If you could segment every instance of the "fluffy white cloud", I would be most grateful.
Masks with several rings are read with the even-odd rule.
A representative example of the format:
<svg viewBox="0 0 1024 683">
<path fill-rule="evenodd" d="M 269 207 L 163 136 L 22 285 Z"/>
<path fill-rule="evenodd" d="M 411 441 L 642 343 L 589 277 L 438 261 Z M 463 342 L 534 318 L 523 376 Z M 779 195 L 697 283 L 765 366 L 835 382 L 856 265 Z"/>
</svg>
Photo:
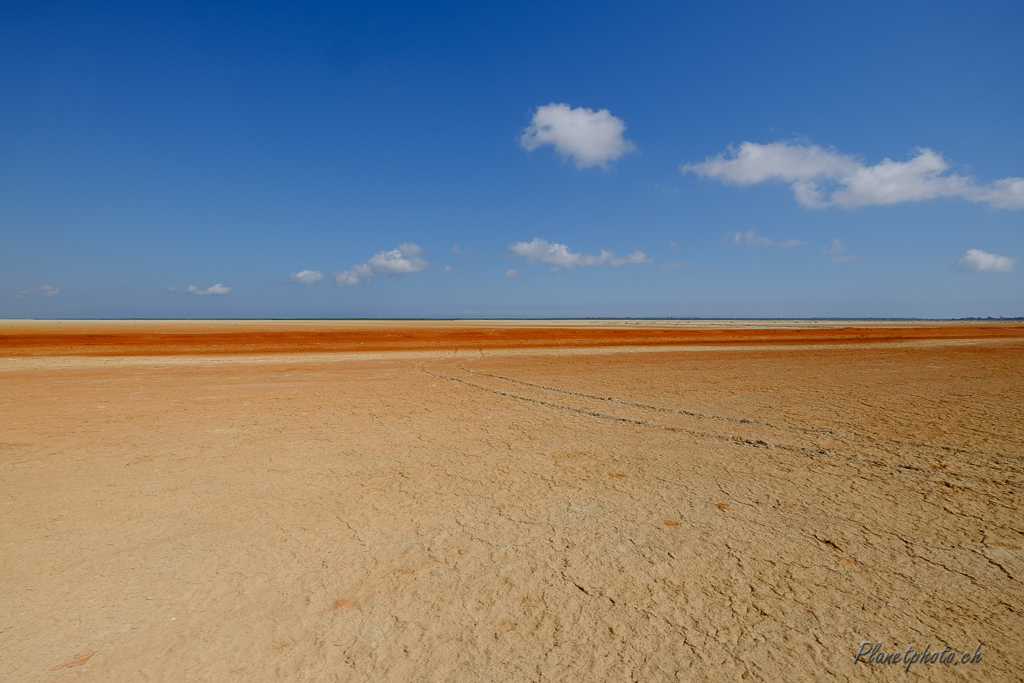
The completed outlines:
<svg viewBox="0 0 1024 683">
<path fill-rule="evenodd" d="M 636 145 L 623 137 L 625 125 L 622 119 L 614 116 L 606 109 L 595 111 L 581 107 L 573 109 L 567 104 L 552 103 L 538 108 L 533 117 L 530 126 L 525 129 L 518 141 L 528 152 L 545 145 L 552 145 L 563 158 L 571 158 L 579 169 L 593 166 L 607 168 L 608 163 L 636 150 Z"/>
<path fill-rule="evenodd" d="M 368 264 L 375 273 L 394 274 L 415 273 L 420 272 L 426 268 L 429 264 L 419 256 L 423 251 L 421 247 L 412 243 L 404 243 L 396 249 L 389 251 L 382 251 L 369 259 Z"/>
<path fill-rule="evenodd" d="M 336 283 L 341 286 L 357 285 L 368 281 L 376 274 L 403 274 L 420 272 L 429 266 L 428 262 L 421 258 L 422 248 L 414 243 L 403 243 L 396 249 L 377 253 L 365 263 L 354 266 L 348 270 L 335 272 Z"/>
<path fill-rule="evenodd" d="M 793 239 L 782 242 L 776 242 L 766 237 L 758 235 L 753 229 L 744 233 L 736 232 L 731 232 L 727 233 L 729 238 L 734 244 L 747 246 L 755 248 L 776 246 L 785 249 L 791 249 L 806 243 L 799 240 Z"/>
<path fill-rule="evenodd" d="M 506 269 L 505 274 L 506 278 L 511 278 L 520 277 L 521 273 L 515 269 Z"/>
<path fill-rule="evenodd" d="M 942 155 L 927 148 L 919 148 L 911 159 L 899 163 L 888 158 L 872 166 L 866 166 L 854 157 L 815 145 L 781 141 L 768 144 L 747 142 L 699 163 L 682 165 L 682 171 L 736 185 L 748 185 L 773 180 L 789 183 L 797 201 L 808 209 L 835 206 L 845 209 L 874 205 L 887 205 L 905 202 L 958 197 L 969 201 L 986 203 L 997 209 L 1024 209 L 1024 178 L 1011 177 L 981 186 L 973 177 L 949 173 L 949 165 Z"/>
<path fill-rule="evenodd" d="M 840 238 L 835 238 L 831 245 L 822 247 L 822 253 L 832 256 L 832 261 L 837 262 L 851 262 L 859 259 L 860 256 L 844 253 L 848 251 L 848 247 L 844 244 Z"/>
<path fill-rule="evenodd" d="M 361 264 L 344 271 L 334 271 L 336 283 L 340 286 L 351 286 L 358 285 L 372 278 L 373 272 L 371 268 L 366 264 Z"/>
<path fill-rule="evenodd" d="M 186 290 L 188 294 L 201 296 L 212 295 L 223 295 L 230 292 L 231 288 L 227 287 L 220 283 L 217 283 L 204 290 L 200 290 L 197 286 L 193 285 L 188 286 Z"/>
<path fill-rule="evenodd" d="M 957 265 L 960 269 L 965 270 L 979 272 L 1008 272 L 1012 270 L 1017 259 L 986 252 L 978 249 L 969 249 L 959 261 Z"/>
<path fill-rule="evenodd" d="M 516 255 L 526 259 L 528 263 L 543 263 L 552 264 L 554 273 L 561 268 L 573 268 L 583 266 L 600 266 L 605 265 L 620 266 L 627 263 L 634 264 L 653 264 L 653 260 L 647 257 L 643 251 L 635 251 L 625 256 L 620 256 L 611 251 L 603 250 L 597 255 L 571 252 L 567 245 L 558 243 L 550 243 L 544 239 L 536 238 L 530 242 L 517 242 L 509 246 L 510 250 Z"/>
<path fill-rule="evenodd" d="M 288 281 L 294 283 L 309 285 L 313 284 L 323 279 L 324 275 L 323 272 L 311 270 L 304 270 L 290 274 Z"/>
<path fill-rule="evenodd" d="M 14 293 L 13 298 L 21 298 L 27 295 L 34 294 L 40 294 L 44 296 L 54 296 L 60 293 L 59 289 L 48 285 L 44 285 L 40 287 L 19 290 Z"/>
<path fill-rule="evenodd" d="M 560 243 L 550 243 L 545 239 L 536 238 L 530 242 L 516 242 L 509 247 L 514 254 L 526 259 L 530 263 L 547 263 L 566 268 L 573 268 L 579 266 L 592 266 L 603 265 L 614 253 L 603 251 L 597 256 L 571 252 L 568 246 Z"/>
</svg>

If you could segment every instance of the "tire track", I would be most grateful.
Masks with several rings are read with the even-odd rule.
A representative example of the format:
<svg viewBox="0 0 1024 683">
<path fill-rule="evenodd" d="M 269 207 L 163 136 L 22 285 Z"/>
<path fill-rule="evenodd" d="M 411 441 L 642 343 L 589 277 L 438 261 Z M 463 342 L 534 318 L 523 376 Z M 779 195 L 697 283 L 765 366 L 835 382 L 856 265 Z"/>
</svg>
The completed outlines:
<svg viewBox="0 0 1024 683">
<path fill-rule="evenodd" d="M 570 412 L 594 418 L 658 429 L 678 433 L 683 433 L 693 436 L 767 449 L 778 449 L 794 451 L 806 451 L 807 449 L 792 445 L 771 443 L 761 439 L 752 439 L 730 434 L 724 434 L 673 426 L 647 420 L 641 420 L 623 416 L 530 397 L 485 386 L 481 384 L 460 378 L 440 374 L 420 366 L 418 370 L 438 380 L 449 381 L 472 388 L 551 409 Z"/>
</svg>

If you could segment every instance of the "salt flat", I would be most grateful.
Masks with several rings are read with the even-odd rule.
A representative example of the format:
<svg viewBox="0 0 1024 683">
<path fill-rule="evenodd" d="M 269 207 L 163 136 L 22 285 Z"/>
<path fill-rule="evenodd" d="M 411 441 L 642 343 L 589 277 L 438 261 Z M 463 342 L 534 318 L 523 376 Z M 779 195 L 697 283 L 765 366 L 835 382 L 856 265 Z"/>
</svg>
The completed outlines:
<svg viewBox="0 0 1024 683">
<path fill-rule="evenodd" d="M 1024 505 L 1024 326 L 1009 324 L 781 322 L 357 322 L 25 322 L 0 322 L 0 679 L 15 681 L 243 680 L 442 681 L 906 680 L 904 666 L 853 664 L 860 642 L 881 641 L 887 649 L 984 646 L 979 664 L 911 666 L 910 675 L 935 680 L 1019 680 L 1024 666 Z"/>
</svg>

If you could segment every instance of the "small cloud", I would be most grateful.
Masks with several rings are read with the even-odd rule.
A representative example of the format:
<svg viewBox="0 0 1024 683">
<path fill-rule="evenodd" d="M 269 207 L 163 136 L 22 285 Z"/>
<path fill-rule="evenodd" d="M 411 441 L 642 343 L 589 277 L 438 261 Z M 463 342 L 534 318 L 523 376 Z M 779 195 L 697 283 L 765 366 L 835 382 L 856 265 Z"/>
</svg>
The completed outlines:
<svg viewBox="0 0 1024 683">
<path fill-rule="evenodd" d="M 840 238 L 835 238 L 831 246 L 822 246 L 822 252 L 831 255 L 840 254 L 846 251 L 847 249 Z"/>
<path fill-rule="evenodd" d="M 728 238 L 733 244 L 742 245 L 753 248 L 772 247 L 778 247 L 784 249 L 791 249 L 806 244 L 805 242 L 799 240 L 793 239 L 780 242 L 776 242 L 766 237 L 758 235 L 753 229 L 744 233 L 734 231 L 727 233 Z"/>
<path fill-rule="evenodd" d="M 446 272 L 451 272 L 452 269 L 450 265 L 446 265 L 442 268 L 442 272 L 448 273 Z"/>
<path fill-rule="evenodd" d="M 773 180 L 789 184 L 797 203 L 812 209 L 834 206 L 849 210 L 872 205 L 889 205 L 907 202 L 959 197 L 971 202 L 986 203 L 993 209 L 1024 209 L 1024 178 L 1010 177 L 981 185 L 973 177 L 949 172 L 950 165 L 941 154 L 927 148 L 917 148 L 913 157 L 903 162 L 887 158 L 869 167 L 853 156 L 841 154 L 834 149 L 788 141 L 766 144 L 743 142 L 740 146 L 707 158 L 702 162 L 682 165 L 680 171 L 730 184 L 745 186 Z"/>
<path fill-rule="evenodd" d="M 659 269 L 666 270 L 674 270 L 682 268 L 688 265 L 684 262 L 673 262 L 671 263 L 664 263 L 658 266 Z"/>
<path fill-rule="evenodd" d="M 453 253 L 457 255 L 466 255 L 470 253 L 470 251 L 468 248 L 464 249 L 459 249 L 461 248 L 457 244 L 449 249 Z"/>
<path fill-rule="evenodd" d="M 529 264 L 542 263 L 553 264 L 552 273 L 564 268 L 568 268 L 609 265 L 617 267 L 625 264 L 653 264 L 653 260 L 641 251 L 635 251 L 625 256 L 620 256 L 611 251 L 603 250 L 597 255 L 572 252 L 566 244 L 552 243 L 540 238 L 536 238 L 530 242 L 517 242 L 509 246 L 510 250 L 517 256 L 524 258 Z"/>
<path fill-rule="evenodd" d="M 178 291 L 178 287 L 174 286 L 170 287 L 169 287 L 164 291 L 171 292 L 176 292 Z"/>
<path fill-rule="evenodd" d="M 511 278 L 520 277 L 521 273 L 515 269 L 507 269 L 505 272 L 505 278 Z"/>
<path fill-rule="evenodd" d="M 679 189 L 669 184 L 665 184 L 655 181 L 653 181 L 648 183 L 649 190 L 655 190 L 667 195 L 673 195 L 679 192 Z"/>
<path fill-rule="evenodd" d="M 579 169 L 596 166 L 607 169 L 608 163 L 637 150 L 636 145 L 623 137 L 625 125 L 622 119 L 614 116 L 606 109 L 596 111 L 580 107 L 573 109 L 567 104 L 552 103 L 537 108 L 530 125 L 524 131 L 519 140 L 520 145 L 528 151 L 550 144 L 565 159 L 571 158 Z"/>
<path fill-rule="evenodd" d="M 1016 259 L 987 252 L 977 249 L 969 249 L 962 258 L 958 261 L 957 266 L 961 270 L 977 272 L 1008 272 L 1013 270 Z"/>
<path fill-rule="evenodd" d="M 861 257 L 844 253 L 849 249 L 840 238 L 835 238 L 830 246 L 826 246 L 822 247 L 822 252 L 827 255 L 831 256 L 833 262 L 850 262 L 858 260 Z"/>
<path fill-rule="evenodd" d="M 191 285 L 187 287 L 186 292 L 191 295 L 205 296 L 208 295 L 223 295 L 230 292 L 231 288 L 227 287 L 220 283 L 217 283 L 204 290 L 200 290 L 197 286 Z"/>
<path fill-rule="evenodd" d="M 624 261 L 629 264 L 640 265 L 642 264 L 653 265 L 654 261 L 650 258 L 642 251 L 636 250 L 625 257 Z M 613 259 L 610 263 L 615 266 L 620 265 L 620 259 Z"/>
<path fill-rule="evenodd" d="M 373 274 L 372 269 L 365 263 L 344 271 L 337 271 L 334 273 L 337 286 L 353 286 L 361 284 L 371 278 Z"/>
<path fill-rule="evenodd" d="M 336 283 L 340 286 L 351 286 L 360 284 L 370 281 L 374 275 L 383 274 L 407 274 L 420 272 L 429 266 L 428 262 L 421 258 L 422 248 L 414 243 L 403 243 L 396 249 L 377 253 L 365 263 L 354 266 L 348 270 L 335 272 Z"/>
<path fill-rule="evenodd" d="M 404 243 L 395 250 L 379 252 L 366 263 L 372 268 L 374 273 L 385 274 L 401 274 L 421 272 L 428 266 L 427 262 L 421 258 L 422 248 L 412 243 Z"/>
<path fill-rule="evenodd" d="M 536 238 L 530 242 L 516 242 L 509 247 L 514 254 L 526 259 L 528 263 L 550 263 L 560 267 L 572 268 L 579 266 L 590 266 L 603 265 L 612 254 L 603 250 L 600 256 L 588 255 L 571 252 L 568 246 L 560 243 L 552 243 L 540 238 Z"/>
<path fill-rule="evenodd" d="M 323 279 L 324 275 L 322 272 L 313 270 L 302 270 L 302 271 L 291 273 L 287 282 L 309 285 L 311 285 Z"/>
<path fill-rule="evenodd" d="M 40 294 L 49 297 L 58 295 L 61 291 L 59 289 L 48 285 L 44 285 L 40 287 L 18 290 L 13 294 L 13 298 L 20 298 L 32 294 Z"/>
<path fill-rule="evenodd" d="M 673 240 L 672 240 L 668 242 L 668 246 L 672 248 L 677 250 L 681 250 L 681 245 L 677 242 Z"/>
<path fill-rule="evenodd" d="M 745 233 L 735 232 L 729 232 L 728 236 L 733 243 L 739 245 L 745 245 L 749 247 L 756 248 L 776 245 L 773 241 L 765 237 L 756 235 L 755 230 L 750 230 Z"/>
</svg>

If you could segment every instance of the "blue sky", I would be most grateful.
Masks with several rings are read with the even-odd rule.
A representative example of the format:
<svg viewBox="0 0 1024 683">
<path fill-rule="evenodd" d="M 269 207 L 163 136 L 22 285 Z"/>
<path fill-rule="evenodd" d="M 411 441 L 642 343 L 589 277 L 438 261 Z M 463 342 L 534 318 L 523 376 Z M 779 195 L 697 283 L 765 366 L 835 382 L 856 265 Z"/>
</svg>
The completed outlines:
<svg viewBox="0 0 1024 683">
<path fill-rule="evenodd" d="M 946 317 L 1024 316 L 1024 5 L 1018 2 L 800 3 L 417 3 L 5 3 L 0 9 L 0 317 L 505 317 L 613 316 L 744 317 Z"/>
</svg>

